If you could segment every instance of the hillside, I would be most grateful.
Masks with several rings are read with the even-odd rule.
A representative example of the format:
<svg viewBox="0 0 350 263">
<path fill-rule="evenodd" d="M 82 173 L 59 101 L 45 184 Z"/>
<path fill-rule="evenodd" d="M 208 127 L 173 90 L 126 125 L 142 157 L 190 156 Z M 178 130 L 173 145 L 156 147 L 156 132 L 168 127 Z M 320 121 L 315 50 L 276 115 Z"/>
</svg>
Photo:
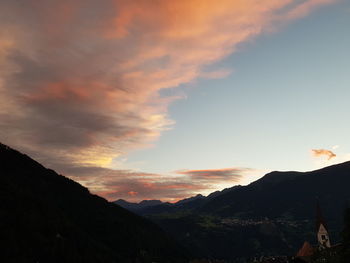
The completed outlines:
<svg viewBox="0 0 350 263">
<path fill-rule="evenodd" d="M 137 213 L 142 210 L 147 208 L 164 204 L 164 203 L 159 200 L 144 200 L 138 203 L 135 203 L 129 202 L 123 199 L 119 199 L 113 202 L 114 203 L 130 211 Z"/>
<path fill-rule="evenodd" d="M 223 194 L 211 200 L 198 209 L 201 211 L 214 214 L 226 216 L 233 216 L 239 213 L 240 215 L 244 214 L 250 217 L 266 217 L 273 218 L 287 216 L 297 219 L 309 219 L 313 218 L 316 199 L 320 202 L 325 213 L 330 220 L 337 219 L 346 206 L 350 199 L 350 194 L 349 190 L 350 182 L 350 162 L 346 162 L 341 164 L 331 166 L 318 170 L 310 172 L 273 172 L 266 175 L 262 178 L 245 187 L 229 192 Z"/>
<path fill-rule="evenodd" d="M 195 201 L 186 203 L 186 207 L 157 205 L 141 212 L 172 234 L 180 241 L 199 256 L 219 258 L 235 258 L 271 254 L 294 255 L 304 241 L 315 242 L 315 215 L 316 201 L 320 203 L 331 232 L 331 240 L 333 244 L 340 241 L 340 233 L 343 227 L 343 212 L 349 203 L 350 197 L 350 162 L 330 166 L 319 170 L 308 172 L 272 172 L 247 186 L 235 187 Z"/>
<path fill-rule="evenodd" d="M 144 200 L 138 203 L 129 202 L 125 200 L 121 199 L 112 202 L 128 210 L 136 213 L 140 215 L 144 215 L 158 213 L 170 212 L 174 212 L 180 210 L 189 209 L 197 207 L 204 202 L 205 197 L 200 194 L 198 195 L 180 200 L 174 203 L 164 202 L 159 201 L 161 200 Z"/>
<path fill-rule="evenodd" d="M 199 194 L 195 196 L 183 199 L 178 201 L 174 203 L 164 202 L 159 201 L 161 200 L 144 200 L 138 203 L 134 203 L 121 199 L 114 201 L 114 203 L 120 205 L 120 206 L 140 215 L 144 216 L 156 214 L 184 212 L 191 211 L 198 208 L 203 206 L 205 204 L 210 200 L 225 193 L 227 193 L 237 189 L 241 187 L 240 185 L 229 188 L 223 190 L 214 192 L 206 196 Z"/>
<path fill-rule="evenodd" d="M 155 224 L 130 212 L 95 195 L 90 194 L 88 190 L 79 184 L 44 167 L 30 158 L 0 143 L 0 174 L 1 178 L 0 191 L 1 200 L 0 205 L 0 229 L 2 244 L 7 244 L 1 256 L 3 262 L 113 262 L 183 262 L 187 257 L 182 249 L 173 241 Z"/>
</svg>

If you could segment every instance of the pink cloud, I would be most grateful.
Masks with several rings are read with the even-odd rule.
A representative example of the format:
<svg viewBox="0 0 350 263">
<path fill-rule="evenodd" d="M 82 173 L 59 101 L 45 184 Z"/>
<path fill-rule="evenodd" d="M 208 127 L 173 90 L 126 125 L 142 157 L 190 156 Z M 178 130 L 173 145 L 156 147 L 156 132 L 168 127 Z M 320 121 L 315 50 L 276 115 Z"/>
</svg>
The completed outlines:
<svg viewBox="0 0 350 263">
<path fill-rule="evenodd" d="M 186 175 L 190 176 L 194 179 L 211 180 L 229 180 L 233 182 L 238 182 L 242 176 L 242 174 L 246 172 L 251 170 L 252 169 L 244 168 L 224 168 L 222 169 L 217 169 L 195 170 L 189 170 L 177 171 L 178 174 Z"/>
<path fill-rule="evenodd" d="M 164 97 L 159 94 L 161 90 L 192 82 L 201 77 L 225 77 L 229 72 L 226 68 L 208 72 L 206 67 L 226 57 L 236 51 L 238 45 L 270 29 L 277 22 L 287 22 L 306 15 L 316 7 L 335 2 L 331 0 L 266 0 L 262 5 L 260 0 L 228 0 L 214 1 L 208 0 L 146 1 L 110 0 L 102 1 L 88 0 L 62 1 L 24 0 L 20 1 L 2 0 L 0 10 L 0 140 L 33 156 L 43 163 L 62 172 L 68 164 L 107 167 L 112 159 L 135 149 L 146 147 L 160 136 L 163 131 L 172 127 L 175 123 L 168 118 L 167 109 L 170 102 L 183 96 Z"/>
<path fill-rule="evenodd" d="M 335 153 L 329 150 L 323 149 L 314 149 L 313 148 L 312 153 L 315 157 L 320 157 L 324 156 L 328 157 L 328 161 L 337 156 Z"/>
<path fill-rule="evenodd" d="M 133 191 L 129 191 L 127 194 L 131 196 L 135 196 L 139 193 L 134 191 Z"/>
<path fill-rule="evenodd" d="M 147 173 L 143 172 L 128 170 L 116 170 L 98 167 L 89 167 L 71 166 L 64 169 L 64 174 L 72 178 L 81 182 L 94 193 L 98 194 L 112 201 L 121 198 L 132 201 L 138 201 L 146 199 L 160 199 L 164 201 L 174 202 L 184 198 L 192 196 L 201 193 L 209 193 L 225 187 L 230 187 L 238 183 L 238 181 L 256 171 L 252 169 L 235 167 L 231 168 L 199 170 L 186 170 L 178 171 L 174 173 L 164 174 Z"/>
<path fill-rule="evenodd" d="M 121 198 L 133 201 L 139 201 L 145 199 L 161 199 L 165 201 L 173 202 L 200 192 L 203 191 L 212 189 L 212 185 L 204 183 L 199 180 L 193 180 L 185 175 L 181 176 L 166 174 L 156 174 L 125 170 L 116 170 L 97 167 L 66 167 L 64 173 L 70 177 L 81 182 L 86 186 L 94 193 L 98 194 L 112 201 Z"/>
<path fill-rule="evenodd" d="M 284 18 L 284 19 L 291 20 L 297 19 L 303 17 L 307 15 L 316 8 L 323 5 L 331 4 L 340 0 L 312 0 L 308 1 L 305 1 L 299 5 L 292 9 L 287 12 L 285 17 Z"/>
</svg>

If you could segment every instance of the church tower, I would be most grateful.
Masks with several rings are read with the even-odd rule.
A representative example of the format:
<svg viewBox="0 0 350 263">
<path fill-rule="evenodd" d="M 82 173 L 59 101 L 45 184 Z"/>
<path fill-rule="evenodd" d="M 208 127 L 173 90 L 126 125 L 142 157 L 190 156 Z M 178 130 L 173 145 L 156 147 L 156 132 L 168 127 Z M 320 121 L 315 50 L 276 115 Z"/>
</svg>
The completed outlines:
<svg viewBox="0 0 350 263">
<path fill-rule="evenodd" d="M 322 214 L 321 209 L 318 202 L 317 203 L 316 222 L 316 228 L 317 234 L 318 244 L 320 248 L 330 248 L 331 246 L 329 236 L 328 228 L 326 224 Z"/>
</svg>

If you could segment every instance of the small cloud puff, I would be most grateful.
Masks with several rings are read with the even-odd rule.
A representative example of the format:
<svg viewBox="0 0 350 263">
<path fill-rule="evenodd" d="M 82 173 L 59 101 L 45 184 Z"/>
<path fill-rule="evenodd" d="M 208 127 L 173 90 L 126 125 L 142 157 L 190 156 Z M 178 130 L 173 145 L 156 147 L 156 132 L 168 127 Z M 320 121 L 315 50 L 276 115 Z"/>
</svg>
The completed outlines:
<svg viewBox="0 0 350 263">
<path fill-rule="evenodd" d="M 326 156 L 328 157 L 328 161 L 337 156 L 335 153 L 329 150 L 323 149 L 312 149 L 312 153 L 315 157 L 319 157 Z"/>
</svg>

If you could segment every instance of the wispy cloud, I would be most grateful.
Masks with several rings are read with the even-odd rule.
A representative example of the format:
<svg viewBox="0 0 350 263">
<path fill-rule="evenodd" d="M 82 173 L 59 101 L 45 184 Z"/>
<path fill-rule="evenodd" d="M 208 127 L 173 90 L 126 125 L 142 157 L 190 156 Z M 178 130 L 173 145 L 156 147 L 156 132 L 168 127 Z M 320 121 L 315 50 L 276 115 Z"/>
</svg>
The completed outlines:
<svg viewBox="0 0 350 263">
<path fill-rule="evenodd" d="M 65 174 L 69 175 L 72 178 L 81 182 L 93 192 L 101 195 L 110 200 L 114 200 L 122 198 L 132 201 L 139 201 L 145 199 L 160 199 L 166 201 L 176 201 L 185 197 L 192 196 L 193 194 L 212 189 L 212 186 L 206 184 L 199 180 L 192 180 L 187 176 L 183 175 L 181 176 L 170 174 L 155 174 L 136 171 L 124 170 L 116 170 L 98 167 L 72 167 L 65 170 Z"/>
<path fill-rule="evenodd" d="M 195 170 L 184 170 L 178 171 L 175 173 L 190 176 L 192 179 L 197 180 L 205 180 L 212 181 L 216 180 L 221 181 L 221 182 L 227 180 L 225 181 L 238 182 L 241 178 L 243 173 L 250 171 L 251 171 L 251 169 L 245 168 L 225 168 L 221 169 L 217 169 Z"/>
<path fill-rule="evenodd" d="M 139 201 L 145 199 L 159 199 L 172 202 L 183 198 L 192 196 L 199 193 L 209 193 L 215 190 L 236 185 L 239 180 L 256 172 L 257 170 L 246 168 L 238 168 L 240 167 L 231 168 L 200 170 L 183 170 L 165 174 L 145 173 L 145 172 L 126 170 L 119 170 L 97 167 L 90 167 L 73 166 L 66 167 L 64 173 L 70 177 L 81 182 L 89 188 L 92 192 L 100 194 L 110 200 L 115 200 L 121 198 L 133 201 Z"/>
<path fill-rule="evenodd" d="M 324 156 L 328 157 L 328 161 L 337 156 L 335 153 L 329 150 L 323 149 L 312 149 L 312 154 L 316 157 L 320 157 Z"/>
<path fill-rule="evenodd" d="M 344 162 L 348 162 L 350 159 L 350 153 L 348 152 L 339 150 L 340 146 L 336 145 L 332 147 L 332 150 L 320 149 L 315 149 L 311 151 L 312 155 L 317 158 L 313 158 L 314 167 L 315 169 L 319 169 L 327 166 L 332 165 L 338 164 Z M 334 152 L 334 150 L 337 150 L 337 153 Z M 326 158 L 321 158 L 324 157 Z"/>
<path fill-rule="evenodd" d="M 174 122 L 168 118 L 167 110 L 168 104 L 182 96 L 163 97 L 159 94 L 161 90 L 191 82 L 201 77 L 223 77 L 230 72 L 226 69 L 220 69 L 210 72 L 206 71 L 207 66 L 219 61 L 236 51 L 238 44 L 248 40 L 282 22 L 288 22 L 306 15 L 315 8 L 335 1 L 327 0 L 266 0 L 262 5 L 260 0 L 222 0 L 217 2 L 208 0 L 149 1 L 107 0 L 103 1 L 87 0 L 68 1 L 64 0 L 49 1 L 37 0 L 1 0 L 0 8 L 0 140 L 33 156 L 43 163 L 61 171 L 69 164 L 84 166 L 107 167 L 111 160 L 136 148 L 145 147 L 165 130 L 173 126 Z"/>
</svg>

